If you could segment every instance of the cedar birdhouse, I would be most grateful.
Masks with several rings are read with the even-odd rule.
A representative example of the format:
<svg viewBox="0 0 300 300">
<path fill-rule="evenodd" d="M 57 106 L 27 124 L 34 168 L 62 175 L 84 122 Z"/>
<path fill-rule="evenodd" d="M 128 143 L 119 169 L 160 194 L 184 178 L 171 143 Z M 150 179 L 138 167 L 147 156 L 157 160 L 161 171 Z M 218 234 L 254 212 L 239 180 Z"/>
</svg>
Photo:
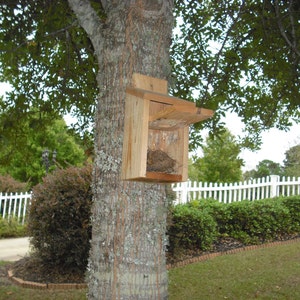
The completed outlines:
<svg viewBox="0 0 300 300">
<path fill-rule="evenodd" d="M 173 97 L 167 95 L 167 81 L 134 73 L 131 86 L 127 87 L 126 92 L 125 112 L 122 167 L 122 180 L 131 180 L 153 182 L 178 182 L 187 181 L 189 125 L 206 119 L 213 116 L 213 110 L 195 107 L 195 103 L 177 98 Z"/>
</svg>

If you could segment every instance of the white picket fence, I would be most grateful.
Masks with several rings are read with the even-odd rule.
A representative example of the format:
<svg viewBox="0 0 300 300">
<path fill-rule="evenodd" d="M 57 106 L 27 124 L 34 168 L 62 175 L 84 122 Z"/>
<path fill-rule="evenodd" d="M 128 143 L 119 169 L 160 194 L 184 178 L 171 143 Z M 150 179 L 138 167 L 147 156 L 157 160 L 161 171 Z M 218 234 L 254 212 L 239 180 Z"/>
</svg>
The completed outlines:
<svg viewBox="0 0 300 300">
<path fill-rule="evenodd" d="M 0 216 L 4 219 L 16 218 L 19 222 L 19 223 L 24 224 L 25 222 L 27 210 L 30 204 L 31 198 L 31 193 L 0 193 Z"/>
<path fill-rule="evenodd" d="M 249 200 L 251 201 L 268 198 L 271 198 L 282 195 L 283 196 L 300 195 L 300 178 L 280 177 L 276 175 L 272 175 L 265 178 L 256 179 L 242 182 L 232 183 L 218 183 L 196 182 L 189 182 L 177 183 L 172 186 L 173 190 L 176 194 L 175 204 L 185 203 L 195 199 L 205 199 L 210 198 L 218 200 L 219 202 L 228 203 L 245 200 Z"/>
<path fill-rule="evenodd" d="M 265 178 L 258 179 L 235 183 L 225 183 L 187 182 L 173 184 L 172 188 L 176 195 L 175 205 L 188 202 L 194 199 L 205 199 L 210 198 L 218 200 L 219 202 L 228 203 L 245 200 L 249 200 L 251 201 L 268 198 L 271 198 L 282 195 L 283 196 L 300 195 L 300 178 L 280 177 L 276 175 L 272 175 Z M 20 223 L 24 224 L 26 220 L 27 211 L 31 201 L 31 193 L 12 193 L 8 194 L 0 193 L 0 217 L 8 219 L 12 217 L 16 218 Z"/>
</svg>

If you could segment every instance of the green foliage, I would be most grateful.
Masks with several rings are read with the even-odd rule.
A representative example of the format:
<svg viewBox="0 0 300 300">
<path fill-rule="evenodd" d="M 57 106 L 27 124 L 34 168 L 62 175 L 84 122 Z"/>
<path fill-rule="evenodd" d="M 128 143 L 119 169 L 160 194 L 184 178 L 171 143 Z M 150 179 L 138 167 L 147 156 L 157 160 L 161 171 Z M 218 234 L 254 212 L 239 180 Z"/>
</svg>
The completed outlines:
<svg viewBox="0 0 300 300">
<path fill-rule="evenodd" d="M 245 201 L 228 204 L 228 209 L 230 217 L 225 226 L 225 230 L 228 235 L 238 239 L 247 244 L 255 244 L 263 242 L 270 241 L 280 238 L 286 234 L 292 233 L 291 218 L 289 211 L 279 199 L 267 199 L 263 200 L 250 202 L 251 201 Z"/>
<path fill-rule="evenodd" d="M 1 67 L 0 74 L 0 81 L 9 82 L 12 86 L 12 91 L 7 94 L 5 101 L 0 102 L 1 109 L 6 110 L 14 121 L 26 118 L 30 120 L 32 108 L 36 111 L 44 121 L 65 113 L 69 113 L 78 116 L 78 129 L 83 129 L 90 126 L 89 122 L 93 119 L 97 89 L 96 76 L 97 66 L 92 45 L 86 34 L 78 24 L 74 15 L 66 1 L 26 1 L 5 1 L 1 3 L 0 16 L 1 28 L 0 32 L 1 48 L 0 62 Z"/>
<path fill-rule="evenodd" d="M 213 217 L 216 222 L 217 226 L 217 230 L 218 234 L 227 234 L 226 229 L 226 225 L 229 221 L 231 218 L 230 213 L 228 209 L 228 204 L 225 204 L 221 202 L 219 202 L 214 199 L 203 199 L 199 200 L 193 200 L 186 205 L 191 206 L 197 208 L 201 210 L 205 210 Z"/>
<path fill-rule="evenodd" d="M 280 164 L 272 161 L 270 160 L 263 160 L 257 165 L 255 170 L 248 171 L 243 174 L 244 180 L 248 180 L 250 179 L 268 177 L 266 176 L 275 175 L 282 176 L 283 174 L 283 170 Z"/>
<path fill-rule="evenodd" d="M 168 232 L 170 243 L 169 251 L 174 255 L 179 251 L 186 249 L 194 250 L 197 249 L 202 249 L 206 250 L 211 248 L 212 243 L 216 238 L 216 223 L 211 215 L 205 210 L 201 210 L 197 208 L 191 206 L 185 205 L 178 205 L 173 208 L 172 214 L 172 219 L 171 224 L 169 227 Z"/>
<path fill-rule="evenodd" d="M 300 201 L 299 196 L 290 196 L 292 197 L 283 198 L 279 198 L 282 202 L 283 204 L 289 211 L 290 216 L 291 220 L 291 230 L 295 232 L 300 232 Z"/>
<path fill-rule="evenodd" d="M 0 138 L 0 173 L 5 174 L 9 174 L 16 179 L 25 182 L 32 186 L 40 182 L 46 171 L 42 159 L 42 153 L 46 148 L 57 151 L 56 162 L 58 166 L 63 168 L 70 165 L 81 165 L 85 159 L 84 150 L 78 143 L 75 136 L 68 131 L 65 122 L 62 118 L 55 119 L 43 125 L 38 115 L 32 116 L 30 122 L 27 118 L 19 120 L 19 125 L 22 124 L 22 128 L 11 126 L 8 128 L 6 124 L 9 120 L 9 115 L 3 112 L 0 116 L 0 134 L 2 138 Z"/>
<path fill-rule="evenodd" d="M 31 237 L 31 242 L 40 258 L 49 266 L 58 266 L 66 270 L 83 270 L 86 268 L 90 245 L 89 244 L 91 236 L 90 212 L 92 200 L 91 181 L 91 165 L 80 168 L 72 167 L 65 170 L 58 170 L 45 177 L 42 184 L 37 185 L 33 190 L 33 194 L 28 223 L 28 230 Z"/>
<path fill-rule="evenodd" d="M 13 192 L 26 192 L 28 189 L 27 184 L 25 183 L 20 182 L 8 175 L 0 175 L 0 193 Z"/>
<path fill-rule="evenodd" d="M 27 225 L 21 225 L 18 221 L 17 219 L 12 218 L 6 219 L 0 218 L 0 238 L 10 238 L 23 237 L 27 235 Z"/>
<path fill-rule="evenodd" d="M 255 176 L 255 178 L 260 178 L 272 175 L 277 175 L 281 176 L 282 174 L 282 169 L 279 163 L 276 163 L 272 161 L 268 160 L 264 160 L 260 162 L 259 162 Z"/>
<path fill-rule="evenodd" d="M 175 35 L 172 47 L 173 81 L 173 94 L 179 97 L 196 101 L 198 105 L 216 110 L 214 118 L 205 124 L 199 123 L 193 127 L 200 130 L 204 125 L 208 127 L 214 132 L 220 131 L 223 125 L 220 121 L 227 111 L 232 111 L 238 114 L 246 125 L 246 130 L 249 136 L 244 139 L 244 145 L 255 148 L 260 144 L 259 132 L 272 127 L 285 128 L 291 125 L 291 119 L 299 120 L 299 86 L 300 50 L 298 41 L 300 36 L 300 8 L 297 1 L 252 1 L 175 1 L 175 15 L 179 18 L 177 26 L 179 29 Z M 193 132 L 195 139 L 192 143 L 197 146 L 197 133 Z"/>
<path fill-rule="evenodd" d="M 172 210 L 172 219 L 169 225 L 168 233 L 170 237 L 170 253 L 174 255 L 187 250 L 206 250 L 211 248 L 213 243 L 219 237 L 225 236 L 234 238 L 246 244 L 258 244 L 264 242 L 277 240 L 283 238 L 288 234 L 300 234 L 300 196 L 293 197 L 268 199 L 255 201 L 248 201 L 236 202 L 229 204 L 220 203 L 214 199 L 202 200 L 194 200 L 186 204 L 175 206 Z"/>
<path fill-rule="evenodd" d="M 296 177 L 300 177 L 300 144 L 299 144 L 288 149 L 285 154 L 284 167 L 284 174 L 287 176 Z"/>
<path fill-rule="evenodd" d="M 175 96 L 194 101 L 200 106 L 205 106 L 216 110 L 215 117 L 210 120 L 196 124 L 191 134 L 192 141 L 191 145 L 198 146 L 200 141 L 198 132 L 204 125 L 216 133 L 222 130 L 221 117 L 229 110 L 237 113 L 247 125 L 247 129 L 252 135 L 243 143 L 251 148 L 260 144 L 259 131 L 275 126 L 283 128 L 289 127 L 291 118 L 299 121 L 299 42 L 299 6 L 296 1 L 261 2 L 253 1 L 175 1 L 175 14 L 180 32 L 174 35 L 171 51 L 173 68 L 170 83 L 172 92 Z M 13 88 L 4 101 L 0 101 L 1 109 L 6 110 L 17 126 L 20 119 L 26 117 L 31 118 L 30 110 L 34 107 L 44 120 L 49 120 L 58 114 L 71 113 L 78 117 L 79 123 L 77 127 L 80 131 L 89 127 L 95 113 L 97 89 L 96 75 L 99 68 L 90 39 L 78 24 L 74 15 L 66 1 L 7 1 L 2 1 L 0 12 L 0 38 L 2 42 L 0 50 L 0 81 L 9 82 Z M 89 1 L 101 19 L 105 18 L 100 1 Z"/>
<path fill-rule="evenodd" d="M 239 156 L 241 149 L 234 137 L 227 129 L 219 136 L 214 136 L 210 135 L 206 140 L 206 145 L 202 146 L 203 152 L 203 157 L 199 158 L 196 158 L 192 166 L 190 166 L 189 173 L 189 179 L 191 180 L 207 182 L 237 182 L 241 180 L 242 176 L 242 172 L 241 168 L 243 165 L 243 160 L 239 158 Z"/>
</svg>

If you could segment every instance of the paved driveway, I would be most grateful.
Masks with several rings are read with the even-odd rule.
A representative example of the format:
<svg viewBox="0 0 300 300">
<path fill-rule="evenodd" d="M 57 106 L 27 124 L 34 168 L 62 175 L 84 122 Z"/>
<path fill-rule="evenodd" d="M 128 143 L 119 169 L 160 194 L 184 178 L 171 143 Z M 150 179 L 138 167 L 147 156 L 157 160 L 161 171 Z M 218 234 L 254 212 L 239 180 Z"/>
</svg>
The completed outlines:
<svg viewBox="0 0 300 300">
<path fill-rule="evenodd" d="M 28 255 L 30 250 L 29 245 L 29 238 L 25 237 L 26 238 L 20 238 L 4 239 L 0 239 L 0 261 L 15 261 L 20 259 L 26 255 L 27 253 Z"/>
</svg>

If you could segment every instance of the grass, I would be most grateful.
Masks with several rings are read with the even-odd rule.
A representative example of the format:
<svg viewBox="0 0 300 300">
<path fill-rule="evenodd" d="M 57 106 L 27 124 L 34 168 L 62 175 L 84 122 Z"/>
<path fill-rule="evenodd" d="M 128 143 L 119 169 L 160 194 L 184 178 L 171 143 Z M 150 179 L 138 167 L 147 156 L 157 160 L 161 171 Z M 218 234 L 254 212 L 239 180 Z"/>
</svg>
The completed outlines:
<svg viewBox="0 0 300 300">
<path fill-rule="evenodd" d="M 169 273 L 169 299 L 173 300 L 190 299 L 188 300 L 211 299 L 273 299 L 300 299 L 300 242 L 284 245 L 277 245 L 270 248 L 264 248 L 242 252 L 236 254 L 221 256 L 211 260 L 174 269 Z"/>
<path fill-rule="evenodd" d="M 0 294 L 0 299 L 11 300 L 81 300 L 86 299 L 86 290 L 70 290 L 66 291 L 60 290 L 55 291 L 47 290 L 37 290 L 22 288 L 15 286 L 11 286 L 10 288 L 6 287 L 1 287 Z"/>
<path fill-rule="evenodd" d="M 192 300 L 211 299 L 215 300 L 222 299 L 292 299 L 300 299 L 300 242 L 295 243 L 279 245 L 268 248 L 264 248 L 242 252 L 236 254 L 220 256 L 208 261 L 193 264 L 183 267 L 172 269 L 169 273 L 169 300 L 180 300 L 185 299 Z M 3 286 L 0 290 L 0 299 L 27 300 L 49 299 L 62 300 L 73 300 L 86 299 L 86 290 L 49 291 L 26 289 L 15 286 Z"/>
</svg>

